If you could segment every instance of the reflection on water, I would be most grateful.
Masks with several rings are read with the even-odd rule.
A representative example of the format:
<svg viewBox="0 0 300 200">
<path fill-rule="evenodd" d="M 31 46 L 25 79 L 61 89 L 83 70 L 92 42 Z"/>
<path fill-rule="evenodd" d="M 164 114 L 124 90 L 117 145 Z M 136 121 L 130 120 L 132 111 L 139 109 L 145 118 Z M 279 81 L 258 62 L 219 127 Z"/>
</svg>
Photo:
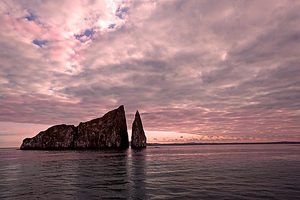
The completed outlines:
<svg viewBox="0 0 300 200">
<path fill-rule="evenodd" d="M 146 188 L 145 184 L 146 174 L 147 169 L 146 166 L 146 149 L 136 150 L 132 149 L 131 152 L 131 164 L 132 162 L 131 169 L 132 169 L 130 178 L 132 185 L 131 194 L 130 196 L 134 199 L 146 199 Z"/>
<path fill-rule="evenodd" d="M 110 150 L 104 151 L 24 151 L 13 149 L 0 149 L 0 199 L 127 199 L 215 199 L 296 199 L 300 197 L 300 145 L 228 145 L 224 146 L 170 146 L 150 147 L 146 149 L 117 151 Z"/>
<path fill-rule="evenodd" d="M 109 197 L 115 199 L 129 196 L 129 189 L 128 185 L 129 181 L 128 166 L 128 150 L 123 151 L 105 151 L 104 153 L 97 151 L 89 152 L 91 151 L 79 151 L 77 155 L 76 181 L 74 190 L 77 192 L 75 196 L 81 199 L 97 199 Z"/>
</svg>

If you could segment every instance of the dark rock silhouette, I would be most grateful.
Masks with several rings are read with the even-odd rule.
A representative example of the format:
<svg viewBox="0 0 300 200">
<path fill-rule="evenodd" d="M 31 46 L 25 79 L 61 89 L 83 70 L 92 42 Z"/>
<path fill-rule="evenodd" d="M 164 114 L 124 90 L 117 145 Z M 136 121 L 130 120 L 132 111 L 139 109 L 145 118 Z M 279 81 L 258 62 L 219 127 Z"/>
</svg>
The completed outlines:
<svg viewBox="0 0 300 200">
<path fill-rule="evenodd" d="M 45 131 L 42 131 L 34 137 L 32 138 L 28 138 L 24 139 L 22 144 L 20 148 L 23 149 L 69 149 L 73 147 L 74 135 L 75 137 L 76 131 L 76 127 L 72 125 L 67 125 L 64 124 L 60 125 L 56 125 L 49 128 Z"/>
<path fill-rule="evenodd" d="M 144 133 L 142 122 L 138 110 L 135 115 L 135 118 L 132 125 L 132 133 L 131 144 L 131 148 L 145 148 L 146 146 L 146 140 L 145 131 Z"/>
<path fill-rule="evenodd" d="M 129 147 L 126 119 L 125 115 L 124 106 L 120 106 L 120 107 L 107 113 L 102 117 L 86 122 L 82 123 L 81 122 L 77 128 L 73 125 L 58 125 L 51 127 L 45 131 L 41 131 L 39 134 L 32 138 L 28 138 L 24 139 L 20 149 L 26 150 L 27 149 L 99 149 L 112 148 L 123 149 Z"/>
<path fill-rule="evenodd" d="M 120 106 L 119 108 L 109 112 L 104 115 L 103 117 L 79 124 L 78 128 L 78 132 L 75 139 L 74 144 L 74 148 L 128 148 L 129 146 L 127 128 L 124 106 Z"/>
</svg>

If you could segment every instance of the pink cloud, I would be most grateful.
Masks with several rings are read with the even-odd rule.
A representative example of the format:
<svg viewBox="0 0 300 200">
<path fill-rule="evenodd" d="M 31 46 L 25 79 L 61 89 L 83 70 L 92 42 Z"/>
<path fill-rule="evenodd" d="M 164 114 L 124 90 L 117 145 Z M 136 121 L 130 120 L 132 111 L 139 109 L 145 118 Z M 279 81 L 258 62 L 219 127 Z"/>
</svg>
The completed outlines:
<svg viewBox="0 0 300 200">
<path fill-rule="evenodd" d="M 32 137 L 36 135 L 39 132 L 46 129 L 48 125 L 33 124 L 25 123 L 18 123 L 4 122 L 0 122 L 1 131 L 0 132 L 1 137 L 0 138 L 0 147 L 19 147 L 20 145 L 20 141 L 21 141 L 26 137 Z"/>
<path fill-rule="evenodd" d="M 88 47 L 92 40 L 90 36 L 84 35 L 86 30 L 94 30 L 94 37 L 101 32 L 108 30 L 110 24 L 114 24 L 115 28 L 120 27 L 125 21 L 117 16 L 116 17 L 117 8 L 125 5 L 124 3 L 111 1 L 97 1 L 92 4 L 81 1 L 64 1 L 58 9 L 56 3 L 51 2 L 47 2 L 43 4 L 30 4 L 26 5 L 33 11 L 36 18 L 29 21 L 26 17 L 30 14 L 27 8 L 20 6 L 13 9 L 5 4 L 1 4 L 1 8 L 2 12 L 0 16 L 1 23 L 6 31 L 14 32 L 15 35 L 28 43 L 32 42 L 34 40 L 43 40 L 47 41 L 44 52 L 45 56 L 49 58 L 52 61 L 61 63 L 58 72 L 65 72 L 72 69 L 75 74 L 80 71 L 80 63 L 84 58 L 79 52 Z M 83 35 L 77 38 L 76 35 Z M 71 67 L 76 66 L 76 70 Z"/>
<path fill-rule="evenodd" d="M 76 123 L 97 117 L 123 103 L 126 109 L 129 129 L 136 109 L 140 110 L 146 131 L 154 131 L 193 134 L 192 140 L 295 140 L 299 140 L 299 60 L 299 3 L 292 1 L 279 1 L 271 4 L 267 1 L 238 2 L 234 4 L 229 0 L 218 5 L 207 1 L 67 1 L 33 1 L 0 1 L 0 8 L 0 56 L 0 120 L 18 123 L 35 123 L 39 124 Z M 187 138 L 173 138 L 179 141 Z"/>
</svg>

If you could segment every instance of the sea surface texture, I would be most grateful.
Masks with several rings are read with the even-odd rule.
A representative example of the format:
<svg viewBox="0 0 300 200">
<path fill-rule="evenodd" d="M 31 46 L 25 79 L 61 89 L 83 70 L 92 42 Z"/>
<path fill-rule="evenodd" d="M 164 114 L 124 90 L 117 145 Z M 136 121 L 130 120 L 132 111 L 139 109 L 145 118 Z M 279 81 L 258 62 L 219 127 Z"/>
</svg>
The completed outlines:
<svg viewBox="0 0 300 200">
<path fill-rule="evenodd" d="M 183 146 L 151 146 L 144 150 L 108 151 L 26 151 L 14 149 L 0 149 L 0 199 L 109 199 L 266 199 L 291 200 L 300 199 L 300 144 L 269 144 L 267 145 L 205 145 Z"/>
</svg>

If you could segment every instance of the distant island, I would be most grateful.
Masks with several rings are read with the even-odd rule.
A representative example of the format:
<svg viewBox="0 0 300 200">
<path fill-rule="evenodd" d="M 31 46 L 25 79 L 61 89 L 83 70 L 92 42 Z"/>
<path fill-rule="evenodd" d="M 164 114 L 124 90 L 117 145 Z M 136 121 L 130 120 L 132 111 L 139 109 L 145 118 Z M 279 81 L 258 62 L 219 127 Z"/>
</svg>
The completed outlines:
<svg viewBox="0 0 300 200">
<path fill-rule="evenodd" d="M 262 144 L 300 144 L 300 142 L 293 142 L 285 141 L 282 141 L 278 142 L 247 142 L 233 143 L 235 142 L 227 143 L 195 143 L 147 143 L 148 146 L 165 146 L 182 145 L 245 145 Z"/>
<path fill-rule="evenodd" d="M 129 143 L 125 113 L 124 107 L 122 104 L 120 107 L 105 114 L 103 117 L 94 119 L 86 122 L 81 122 L 78 126 L 62 124 L 53 126 L 44 131 L 42 131 L 33 137 L 24 139 L 20 149 L 23 150 L 53 150 L 76 149 L 125 149 L 129 147 Z M 132 131 L 131 148 L 142 148 L 146 147 L 146 138 L 139 112 L 137 110 L 132 127 Z"/>
<path fill-rule="evenodd" d="M 94 119 L 86 122 L 81 122 L 78 126 L 62 124 L 53 126 L 44 131 L 42 131 L 33 137 L 24 139 L 20 148 L 22 150 L 54 150 L 77 149 L 124 149 L 129 148 L 129 144 L 126 119 L 124 107 L 122 104 L 121 106 L 105 114 L 103 117 Z M 229 143 L 150 143 L 146 143 L 146 137 L 140 115 L 138 111 L 136 111 L 135 118 L 132 125 L 131 148 L 144 148 L 148 146 L 189 145 L 238 145 L 261 144 L 300 144 L 300 142 L 290 142 L 286 141 L 276 142 L 245 142 L 237 143 L 233 142 Z"/>
</svg>

